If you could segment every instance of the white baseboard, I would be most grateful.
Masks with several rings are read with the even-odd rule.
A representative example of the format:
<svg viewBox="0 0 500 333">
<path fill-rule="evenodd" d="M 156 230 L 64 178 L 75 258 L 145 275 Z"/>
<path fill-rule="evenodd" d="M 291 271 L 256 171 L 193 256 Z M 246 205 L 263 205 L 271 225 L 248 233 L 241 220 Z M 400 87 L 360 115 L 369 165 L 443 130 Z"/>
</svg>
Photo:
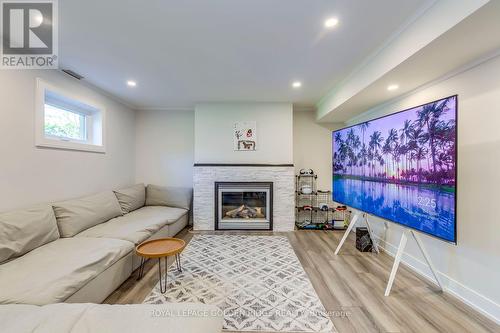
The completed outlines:
<svg viewBox="0 0 500 333">
<path fill-rule="evenodd" d="M 446 292 L 451 294 L 481 313 L 498 324 L 500 324 L 500 305 L 446 275 L 441 272 L 438 272 Z M 432 283 L 437 285 L 426 263 L 406 253 L 403 254 L 402 262 L 411 269 Z M 393 257 L 394 257 L 398 247 L 389 243 L 378 237 L 376 237 L 377 244 L 387 253 Z M 396 284 L 397 282 L 397 275 L 396 277 Z"/>
</svg>

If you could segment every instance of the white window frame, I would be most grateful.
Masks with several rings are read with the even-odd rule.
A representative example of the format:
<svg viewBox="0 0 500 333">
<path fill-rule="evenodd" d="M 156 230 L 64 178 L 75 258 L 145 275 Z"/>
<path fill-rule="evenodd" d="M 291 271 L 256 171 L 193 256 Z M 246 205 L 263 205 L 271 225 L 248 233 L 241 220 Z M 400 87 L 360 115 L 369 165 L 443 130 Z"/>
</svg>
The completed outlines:
<svg viewBox="0 0 500 333">
<path fill-rule="evenodd" d="M 36 82 L 35 132 L 35 143 L 36 147 L 73 150 L 101 153 L 106 153 L 105 138 L 105 127 L 106 112 L 105 108 L 81 96 L 77 96 L 66 89 L 56 86 L 37 77 Z M 86 140 L 81 140 L 57 136 L 45 135 L 45 103 L 80 115 L 85 116 L 86 128 Z M 71 101 L 66 108 L 63 101 L 59 100 L 55 102 L 46 99 L 47 93 L 55 95 Z"/>
</svg>

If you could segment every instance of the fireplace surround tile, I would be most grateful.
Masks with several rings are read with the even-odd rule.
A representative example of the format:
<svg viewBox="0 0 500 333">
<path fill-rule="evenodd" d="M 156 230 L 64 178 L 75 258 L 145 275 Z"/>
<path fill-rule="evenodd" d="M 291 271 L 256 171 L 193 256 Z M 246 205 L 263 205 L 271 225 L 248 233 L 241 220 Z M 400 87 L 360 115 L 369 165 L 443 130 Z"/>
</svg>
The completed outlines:
<svg viewBox="0 0 500 333">
<path fill-rule="evenodd" d="M 293 166 L 222 166 L 212 165 L 210 166 L 195 166 L 193 179 L 194 193 L 193 209 L 194 219 L 193 226 L 194 230 L 215 230 L 215 182 L 273 182 L 273 231 L 294 231 L 294 193 L 295 189 L 294 178 L 294 170 Z"/>
</svg>

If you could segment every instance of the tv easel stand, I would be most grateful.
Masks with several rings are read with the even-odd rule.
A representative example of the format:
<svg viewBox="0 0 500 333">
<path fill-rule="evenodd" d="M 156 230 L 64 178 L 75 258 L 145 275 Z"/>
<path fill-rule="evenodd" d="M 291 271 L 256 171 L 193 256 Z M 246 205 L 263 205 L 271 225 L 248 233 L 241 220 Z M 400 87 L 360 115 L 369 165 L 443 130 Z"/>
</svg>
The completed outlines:
<svg viewBox="0 0 500 333">
<path fill-rule="evenodd" d="M 411 234 L 418 246 L 439 287 L 440 291 L 443 291 L 442 283 L 437 272 L 418 235 L 414 230 L 407 228 L 406 227 L 401 237 L 400 243 L 397 251 L 384 295 L 389 296 L 400 263 L 406 246 L 409 234 Z M 339 255 L 338 254 L 348 236 L 360 218 L 364 218 L 369 233 L 373 243 L 373 247 L 378 254 L 380 252 L 375 241 L 368 217 L 366 213 L 356 213 L 352 219 L 348 227 L 335 251 L 335 255 Z"/>
</svg>

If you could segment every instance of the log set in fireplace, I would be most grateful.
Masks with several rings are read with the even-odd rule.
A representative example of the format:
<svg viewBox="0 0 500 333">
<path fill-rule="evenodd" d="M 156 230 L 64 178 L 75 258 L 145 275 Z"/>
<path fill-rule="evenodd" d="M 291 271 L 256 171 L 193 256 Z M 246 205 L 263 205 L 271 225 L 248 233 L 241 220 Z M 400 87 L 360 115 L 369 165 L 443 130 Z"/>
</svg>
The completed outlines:
<svg viewBox="0 0 500 333">
<path fill-rule="evenodd" d="M 272 230 L 272 205 L 273 191 L 272 182 L 215 182 L 215 224 L 216 230 Z"/>
<path fill-rule="evenodd" d="M 226 210 L 233 207 L 229 206 L 223 207 L 223 219 L 236 218 L 242 218 L 246 219 L 255 218 L 265 218 L 265 207 L 252 207 L 244 204 L 234 209 Z"/>
</svg>

